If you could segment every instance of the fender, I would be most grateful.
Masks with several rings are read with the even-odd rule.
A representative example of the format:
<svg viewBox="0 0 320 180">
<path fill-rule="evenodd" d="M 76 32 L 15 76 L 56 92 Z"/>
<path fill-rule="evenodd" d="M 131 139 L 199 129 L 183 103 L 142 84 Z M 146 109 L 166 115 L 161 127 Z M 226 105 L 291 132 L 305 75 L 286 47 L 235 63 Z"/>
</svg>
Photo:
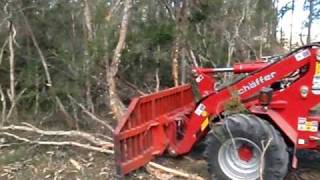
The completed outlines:
<svg viewBox="0 0 320 180">
<path fill-rule="evenodd" d="M 292 143 L 294 147 L 293 146 L 294 151 L 292 157 L 292 162 L 291 166 L 294 168 L 297 168 L 298 162 L 298 160 L 296 156 L 297 143 L 298 139 L 298 135 L 297 133 L 292 127 L 278 112 L 271 109 L 265 109 L 260 106 L 254 106 L 250 108 L 250 111 L 254 114 L 258 115 L 263 115 L 268 116 L 273 123 L 277 125 L 277 126 L 280 131 L 281 132 L 287 136 L 288 140 Z"/>
</svg>

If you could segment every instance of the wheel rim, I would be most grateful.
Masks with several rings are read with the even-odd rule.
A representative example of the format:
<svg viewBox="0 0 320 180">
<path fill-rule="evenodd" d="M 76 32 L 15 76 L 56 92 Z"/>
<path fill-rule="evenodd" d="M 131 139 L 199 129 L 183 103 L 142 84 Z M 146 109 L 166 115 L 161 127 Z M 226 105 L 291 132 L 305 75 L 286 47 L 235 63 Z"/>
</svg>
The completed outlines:
<svg viewBox="0 0 320 180">
<path fill-rule="evenodd" d="M 259 178 L 259 171 L 261 154 L 261 150 L 257 144 L 250 140 L 245 138 L 234 138 L 228 140 L 220 147 L 218 155 L 218 161 L 221 169 L 224 173 L 227 176 L 231 179 L 236 180 L 234 179 L 241 180 L 253 180 Z"/>
</svg>

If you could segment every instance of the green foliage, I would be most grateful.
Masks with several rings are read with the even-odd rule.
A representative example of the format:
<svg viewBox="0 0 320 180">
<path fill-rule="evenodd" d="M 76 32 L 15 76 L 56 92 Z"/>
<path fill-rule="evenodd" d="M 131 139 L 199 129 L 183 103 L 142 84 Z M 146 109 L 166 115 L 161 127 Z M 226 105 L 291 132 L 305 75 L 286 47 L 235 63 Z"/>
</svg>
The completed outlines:
<svg viewBox="0 0 320 180">
<path fill-rule="evenodd" d="M 229 92 L 230 90 L 231 95 L 231 99 L 227 101 L 224 105 L 224 110 L 225 108 L 226 113 L 234 114 L 235 113 L 248 113 L 248 111 L 245 107 L 244 104 L 242 104 L 239 96 L 236 91 L 230 89 Z"/>
<path fill-rule="evenodd" d="M 106 89 L 105 76 L 105 66 L 110 63 L 119 38 L 119 29 L 122 16 L 123 4 L 114 9 L 111 18 L 107 20 L 109 13 L 113 6 L 114 1 L 106 0 L 90 0 L 89 4 L 92 18 L 93 40 L 88 40 L 84 10 L 84 5 L 82 1 L 65 1 L 53 0 L 45 1 L 41 0 L 25 1 L 12 0 L 9 4 L 9 11 L 13 13 L 11 19 L 15 26 L 17 31 L 15 49 L 15 60 L 16 90 L 17 94 L 26 89 L 17 106 L 20 112 L 25 112 L 29 114 L 52 114 L 57 112 L 56 95 L 60 98 L 66 109 L 75 117 L 80 111 L 71 102 L 68 96 L 69 94 L 88 107 L 86 83 L 90 83 L 91 87 L 90 92 L 96 109 L 106 109 L 105 100 Z M 191 1 L 183 14 L 179 1 L 168 0 L 173 16 L 177 19 L 173 19 L 165 5 L 160 1 L 140 0 L 142 1 L 133 1 L 133 6 L 130 12 L 129 25 L 125 46 L 121 56 L 121 60 L 118 75 L 146 92 L 154 92 L 156 85 L 156 71 L 159 71 L 160 83 L 161 88 L 171 87 L 173 83 L 171 75 L 171 63 L 173 52 L 174 42 L 179 39 L 181 48 L 185 48 L 189 53 L 191 49 L 202 66 L 225 66 L 228 52 L 227 32 L 232 36 L 235 32 L 234 26 L 241 16 L 243 7 L 246 1 L 203 0 L 198 3 Z M 262 0 L 251 0 L 249 6 L 250 10 L 240 28 L 239 33 L 256 50 L 259 43 L 252 38 L 261 34 L 265 23 L 275 24 L 274 18 L 278 16 L 270 1 Z M 23 16 L 27 18 L 41 50 L 47 62 L 53 84 L 52 88 L 47 86 L 47 79 L 41 59 L 27 29 Z M 5 92 L 10 88 L 9 73 L 9 48 L 5 47 L 3 62 L 0 66 L 0 83 Z M 233 58 L 244 59 L 239 51 L 248 51 L 248 47 L 240 40 L 236 39 L 235 47 L 237 51 L 233 54 Z M 119 79 L 118 84 L 119 92 L 125 100 L 129 100 L 133 94 Z M 8 38 L 8 28 L 3 23 L 0 30 L 0 45 Z M 0 17 L 5 20 L 6 13 L 1 8 Z M 186 58 L 190 61 L 190 54 L 186 53 Z M 270 31 L 277 26 L 269 26 Z M 1 0 L 0 5 L 4 6 L 5 2 Z M 7 96 L 8 107 L 11 105 Z M 179 64 L 182 58 L 179 53 Z M 183 17 L 187 21 L 182 21 Z"/>
<path fill-rule="evenodd" d="M 192 10 L 192 14 L 190 18 L 189 18 L 191 23 L 200 23 L 206 20 L 207 18 L 207 14 L 206 14 L 202 11 L 198 10 L 194 10 L 193 12 Z"/>
<path fill-rule="evenodd" d="M 165 24 L 161 25 L 151 26 L 146 29 L 146 31 L 145 35 L 146 39 L 150 39 L 150 42 L 154 45 L 165 45 L 168 43 L 172 42 L 172 41 L 174 37 L 175 30 L 175 26 L 172 24 Z"/>
</svg>

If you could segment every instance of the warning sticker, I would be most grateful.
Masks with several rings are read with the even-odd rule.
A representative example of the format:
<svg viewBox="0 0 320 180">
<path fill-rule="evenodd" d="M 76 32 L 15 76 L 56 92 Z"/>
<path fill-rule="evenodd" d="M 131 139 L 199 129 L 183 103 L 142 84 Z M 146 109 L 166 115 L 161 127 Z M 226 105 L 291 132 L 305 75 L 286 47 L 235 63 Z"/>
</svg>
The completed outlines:
<svg viewBox="0 0 320 180">
<path fill-rule="evenodd" d="M 203 75 L 199 75 L 196 79 L 196 82 L 199 83 L 204 79 Z"/>
<path fill-rule="evenodd" d="M 316 65 L 315 75 L 320 75 L 320 62 L 317 62 Z"/>
<path fill-rule="evenodd" d="M 297 61 L 300 61 L 310 56 L 311 54 L 309 50 L 308 49 L 303 51 L 302 51 L 296 54 L 295 57 Z"/>
<path fill-rule="evenodd" d="M 318 62 L 317 61 L 315 72 L 315 74 L 312 81 L 312 93 L 316 95 L 320 95 L 320 63 Z"/>
<path fill-rule="evenodd" d="M 317 62 L 316 64 L 314 78 L 313 76 L 312 86 L 312 90 L 313 94 L 318 95 L 320 95 L 320 62 Z"/>
<path fill-rule="evenodd" d="M 300 131 L 316 132 L 318 131 L 318 121 L 306 121 L 308 120 L 304 117 L 299 117 L 298 120 L 298 125 L 297 129 Z"/>
<path fill-rule="evenodd" d="M 201 115 L 205 110 L 206 106 L 205 108 L 205 105 L 201 104 L 199 104 L 195 111 L 195 114 L 199 116 L 201 116 Z"/>
<path fill-rule="evenodd" d="M 201 131 L 204 131 L 208 125 L 209 123 L 209 118 L 208 117 L 202 122 L 201 127 Z"/>
</svg>

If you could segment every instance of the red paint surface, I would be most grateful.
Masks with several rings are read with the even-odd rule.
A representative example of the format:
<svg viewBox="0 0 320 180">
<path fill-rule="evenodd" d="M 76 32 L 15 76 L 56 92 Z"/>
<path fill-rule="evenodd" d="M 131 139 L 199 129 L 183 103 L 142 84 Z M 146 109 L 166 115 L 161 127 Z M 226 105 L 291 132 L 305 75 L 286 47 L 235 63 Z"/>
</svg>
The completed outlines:
<svg viewBox="0 0 320 180">
<path fill-rule="evenodd" d="M 317 149 L 316 141 L 310 139 L 309 136 L 318 136 L 317 132 L 303 131 L 297 131 L 298 117 L 304 117 L 309 118 L 309 110 L 320 102 L 320 95 L 316 95 L 311 92 L 312 82 L 315 73 L 316 61 L 316 49 L 309 48 L 311 55 L 299 61 L 292 55 L 286 57 L 272 64 L 259 63 L 243 64 L 240 69 L 240 64 L 235 65 L 234 73 L 255 72 L 246 77 L 220 90 L 214 90 L 215 80 L 209 73 L 214 73 L 212 68 L 194 68 L 193 73 L 198 76 L 203 76 L 202 80 L 197 83 L 199 91 L 203 98 L 196 104 L 204 107 L 210 119 L 217 117 L 224 111 L 224 106 L 231 98 L 231 92 L 242 92 L 239 97 L 246 107 L 254 114 L 269 118 L 274 123 L 275 127 L 280 129 L 289 140 L 294 144 L 295 148 L 302 149 Z M 144 165 L 157 155 L 161 155 L 165 150 L 169 150 L 173 154 L 181 155 L 189 152 L 194 144 L 202 137 L 204 137 L 208 130 L 201 131 L 201 124 L 208 117 L 194 113 L 197 108 L 193 102 L 193 96 L 191 86 L 186 85 L 179 87 L 170 89 L 146 96 L 137 98 L 132 101 L 126 114 L 120 122 L 116 129 L 114 138 L 115 146 L 117 170 L 118 174 L 123 175 Z M 271 102 L 268 108 L 264 108 L 259 105 L 256 96 L 261 88 L 268 87 L 284 78 L 289 74 L 304 66 L 308 67 L 306 73 L 299 79 L 294 82 L 288 87 L 281 91 L 274 91 Z M 308 97 L 303 98 L 300 93 L 300 88 L 306 85 L 309 89 Z M 250 83 L 260 81 L 256 86 L 242 91 Z M 240 151 L 244 159 L 249 159 L 248 153 Z M 305 144 L 297 144 L 299 138 L 307 140 Z M 273 73 L 273 78 L 269 79 L 264 77 L 268 77 Z M 182 137 L 178 137 L 178 130 Z M 261 78 L 265 78 L 262 82 Z M 182 133 L 178 129 L 182 129 Z"/>
<path fill-rule="evenodd" d="M 149 95 L 133 99 L 125 116 L 120 121 L 114 133 L 115 154 L 117 169 L 117 173 L 121 175 L 125 174 L 133 170 L 138 168 L 153 159 L 155 155 L 162 154 L 169 145 L 175 143 L 176 133 L 176 120 L 182 118 L 193 110 L 194 106 L 192 90 L 190 85 L 186 85 L 170 89 Z"/>
<path fill-rule="evenodd" d="M 244 161 L 248 162 L 252 159 L 253 155 L 252 148 L 249 147 L 245 145 L 242 145 L 238 150 L 238 154 L 240 159 Z"/>
</svg>

